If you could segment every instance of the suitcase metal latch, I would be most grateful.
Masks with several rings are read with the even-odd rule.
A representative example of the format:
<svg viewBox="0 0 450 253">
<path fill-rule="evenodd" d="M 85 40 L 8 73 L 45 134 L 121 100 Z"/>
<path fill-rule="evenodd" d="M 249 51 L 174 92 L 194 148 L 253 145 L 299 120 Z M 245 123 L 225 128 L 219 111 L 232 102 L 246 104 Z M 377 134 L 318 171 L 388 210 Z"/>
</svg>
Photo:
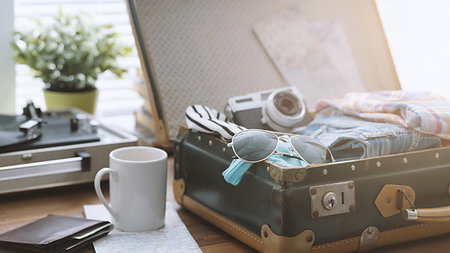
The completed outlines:
<svg viewBox="0 0 450 253">
<path fill-rule="evenodd" d="M 342 182 L 330 184 L 314 186 L 311 186 L 309 191 L 310 195 L 311 205 L 311 217 L 315 219 L 316 218 L 324 217 L 334 215 L 347 213 L 354 212 L 356 207 L 355 202 L 355 185 L 353 181 L 345 181 L 347 182 Z"/>
</svg>

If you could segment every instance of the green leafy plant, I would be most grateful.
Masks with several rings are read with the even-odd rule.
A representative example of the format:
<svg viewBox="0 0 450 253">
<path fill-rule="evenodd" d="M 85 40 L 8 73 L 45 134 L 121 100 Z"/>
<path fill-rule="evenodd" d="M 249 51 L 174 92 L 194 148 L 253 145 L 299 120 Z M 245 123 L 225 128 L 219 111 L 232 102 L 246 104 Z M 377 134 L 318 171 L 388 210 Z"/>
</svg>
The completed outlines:
<svg viewBox="0 0 450 253">
<path fill-rule="evenodd" d="M 17 63 L 27 65 L 32 69 L 34 77 L 40 78 L 46 85 L 46 89 L 54 91 L 82 91 L 95 89 L 95 85 L 98 75 L 108 70 L 120 78 L 127 71 L 118 65 L 117 58 L 125 56 L 131 52 L 131 48 L 117 42 L 119 34 L 112 31 L 112 25 L 94 25 L 91 16 L 85 13 L 78 15 L 64 14 L 60 8 L 59 14 L 52 19 L 52 24 L 44 26 L 38 19 L 34 19 L 32 30 L 23 32 L 15 31 L 12 46 L 15 52 L 15 59 Z"/>
</svg>

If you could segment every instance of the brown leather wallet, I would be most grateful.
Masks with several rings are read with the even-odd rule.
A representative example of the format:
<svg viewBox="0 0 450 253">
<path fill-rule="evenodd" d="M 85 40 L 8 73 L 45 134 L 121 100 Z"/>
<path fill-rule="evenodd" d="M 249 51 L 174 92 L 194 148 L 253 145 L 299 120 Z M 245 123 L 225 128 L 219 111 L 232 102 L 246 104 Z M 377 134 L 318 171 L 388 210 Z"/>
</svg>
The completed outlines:
<svg viewBox="0 0 450 253">
<path fill-rule="evenodd" d="M 48 215 L 48 216 L 2 234 L 0 234 L 0 252 L 74 252 L 100 238 L 108 234 L 114 227 L 110 222 L 55 215 Z"/>
</svg>

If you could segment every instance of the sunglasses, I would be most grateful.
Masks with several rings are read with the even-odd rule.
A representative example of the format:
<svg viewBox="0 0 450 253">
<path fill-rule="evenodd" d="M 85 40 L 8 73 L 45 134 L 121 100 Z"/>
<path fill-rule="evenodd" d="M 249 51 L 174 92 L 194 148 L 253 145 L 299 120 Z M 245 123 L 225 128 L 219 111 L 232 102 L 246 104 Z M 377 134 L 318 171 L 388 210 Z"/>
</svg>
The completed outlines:
<svg viewBox="0 0 450 253">
<path fill-rule="evenodd" d="M 232 148 L 236 157 L 248 163 L 257 163 L 265 160 L 273 154 L 276 153 L 285 156 L 297 158 L 302 160 L 308 164 L 316 164 L 334 162 L 334 159 L 329 149 L 324 145 L 315 139 L 307 136 L 269 131 L 256 129 L 250 129 L 241 131 L 235 134 L 228 146 Z M 295 153 L 295 155 L 277 152 L 279 141 L 288 142 Z"/>
</svg>

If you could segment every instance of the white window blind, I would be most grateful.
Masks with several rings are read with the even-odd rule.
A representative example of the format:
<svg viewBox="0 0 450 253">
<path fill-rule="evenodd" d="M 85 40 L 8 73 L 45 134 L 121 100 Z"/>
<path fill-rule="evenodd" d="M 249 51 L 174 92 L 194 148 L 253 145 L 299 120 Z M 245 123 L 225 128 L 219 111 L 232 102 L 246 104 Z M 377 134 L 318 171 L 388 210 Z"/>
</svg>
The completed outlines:
<svg viewBox="0 0 450 253">
<path fill-rule="evenodd" d="M 91 14 L 94 22 L 112 24 L 115 30 L 121 34 L 119 41 L 133 48 L 132 54 L 120 61 L 122 67 L 129 69 L 124 79 L 118 79 L 112 74 L 107 72 L 101 75 L 97 83 L 97 87 L 99 91 L 99 101 L 96 112 L 96 116 L 102 119 L 111 119 L 115 117 L 127 117 L 128 124 L 127 128 L 132 126 L 134 129 L 134 121 L 133 112 L 144 103 L 137 92 L 132 89 L 133 81 L 136 77 L 137 69 L 140 65 L 130 24 L 126 6 L 124 0 L 80 0 L 15 0 L 14 4 L 15 20 L 15 30 L 27 30 L 31 18 L 38 18 L 44 23 L 49 20 L 51 16 L 56 16 L 61 6 L 64 13 L 76 14 L 82 11 Z M 38 79 L 33 78 L 30 74 L 30 71 L 26 65 L 16 65 L 16 109 L 18 113 L 21 113 L 22 108 L 28 100 L 31 100 L 38 106 L 45 109 L 45 104 L 42 92 L 43 83 Z"/>
</svg>

